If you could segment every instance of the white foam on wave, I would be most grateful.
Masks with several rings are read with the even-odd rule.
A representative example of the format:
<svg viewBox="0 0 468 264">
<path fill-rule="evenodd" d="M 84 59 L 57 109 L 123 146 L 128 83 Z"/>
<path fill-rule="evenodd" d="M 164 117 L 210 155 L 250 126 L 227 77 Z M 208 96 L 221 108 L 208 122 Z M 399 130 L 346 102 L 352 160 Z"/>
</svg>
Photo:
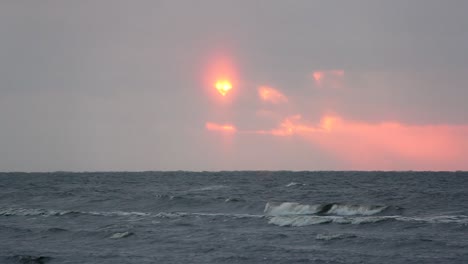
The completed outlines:
<svg viewBox="0 0 468 264">
<path fill-rule="evenodd" d="M 288 187 L 299 186 L 303 186 L 306 184 L 295 182 L 290 182 L 290 183 L 284 186 Z"/>
<path fill-rule="evenodd" d="M 383 211 L 388 207 L 386 206 L 377 206 L 357 205 L 335 204 L 325 213 L 328 214 L 345 216 L 360 215 L 372 215 L 377 214 Z"/>
<path fill-rule="evenodd" d="M 303 215 L 310 215 L 314 214 L 331 215 L 351 216 L 354 215 L 373 215 L 381 212 L 388 208 L 387 206 L 352 205 L 342 204 L 320 204 L 314 205 L 302 204 L 294 202 L 286 202 L 282 203 L 274 202 L 268 202 L 265 207 L 264 213 L 269 216 Z"/>
<path fill-rule="evenodd" d="M 265 207 L 264 211 L 265 215 L 272 216 L 296 215 L 306 215 L 315 214 L 319 211 L 320 205 L 304 205 L 299 203 L 293 202 L 286 202 L 282 203 L 272 202 L 268 202 Z"/>
<path fill-rule="evenodd" d="M 132 235 L 133 235 L 133 233 L 128 231 L 124 231 L 126 232 L 121 232 L 115 233 L 111 236 L 109 237 L 112 239 L 118 239 L 128 237 Z"/>
<path fill-rule="evenodd" d="M 224 202 L 228 203 L 229 202 L 240 202 L 245 200 L 238 198 L 234 198 L 228 197 L 230 198 L 226 198 Z"/>
</svg>

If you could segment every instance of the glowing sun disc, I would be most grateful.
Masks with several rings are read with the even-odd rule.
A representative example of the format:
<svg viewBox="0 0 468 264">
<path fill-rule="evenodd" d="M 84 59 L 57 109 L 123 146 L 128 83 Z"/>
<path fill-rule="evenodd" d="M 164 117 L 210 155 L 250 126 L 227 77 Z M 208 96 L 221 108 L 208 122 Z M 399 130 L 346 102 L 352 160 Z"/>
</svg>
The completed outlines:
<svg viewBox="0 0 468 264">
<path fill-rule="evenodd" d="M 232 86 L 230 82 L 228 81 L 224 81 L 225 80 L 221 81 L 217 81 L 215 85 L 215 87 L 219 93 L 223 96 L 225 96 L 232 88 Z"/>
</svg>

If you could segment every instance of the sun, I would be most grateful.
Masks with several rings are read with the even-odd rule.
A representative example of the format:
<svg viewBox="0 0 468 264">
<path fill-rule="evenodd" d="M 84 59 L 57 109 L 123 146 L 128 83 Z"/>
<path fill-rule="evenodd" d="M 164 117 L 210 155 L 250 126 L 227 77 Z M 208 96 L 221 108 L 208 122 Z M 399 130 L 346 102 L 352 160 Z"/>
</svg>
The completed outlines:
<svg viewBox="0 0 468 264">
<path fill-rule="evenodd" d="M 219 93 L 223 96 L 227 96 L 226 95 L 232 88 L 232 83 L 226 80 L 220 80 L 215 83 L 215 87 Z"/>
</svg>

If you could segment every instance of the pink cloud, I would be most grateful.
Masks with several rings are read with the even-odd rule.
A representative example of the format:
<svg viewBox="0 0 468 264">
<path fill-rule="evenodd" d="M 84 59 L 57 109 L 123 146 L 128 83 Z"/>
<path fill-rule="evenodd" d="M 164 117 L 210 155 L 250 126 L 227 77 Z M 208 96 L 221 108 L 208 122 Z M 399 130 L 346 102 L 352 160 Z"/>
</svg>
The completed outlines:
<svg viewBox="0 0 468 264">
<path fill-rule="evenodd" d="M 230 124 L 219 124 L 210 122 L 206 122 L 205 124 L 205 128 L 208 130 L 213 131 L 218 131 L 223 132 L 234 133 L 237 131 L 236 127 Z"/>
<path fill-rule="evenodd" d="M 289 136 L 297 134 L 301 135 L 302 134 L 306 134 L 316 132 L 322 129 L 318 126 L 317 127 L 307 124 L 303 123 L 301 115 L 295 115 L 286 118 L 281 122 L 277 128 L 269 130 L 262 130 L 254 131 L 254 133 L 261 134 L 268 134 L 276 136 Z"/>
<path fill-rule="evenodd" d="M 258 94 L 260 98 L 262 101 L 271 103 L 276 104 L 289 102 L 286 96 L 279 91 L 271 87 L 266 86 L 262 86 L 258 88 Z"/>
<path fill-rule="evenodd" d="M 324 116 L 318 124 L 314 125 L 307 122 L 297 115 L 285 118 L 276 129 L 257 131 L 258 134 L 267 134 L 275 136 L 299 136 L 348 163 L 351 169 L 407 169 L 430 170 L 468 169 L 468 126 L 446 125 L 409 125 L 395 122 L 368 123 L 345 120 L 338 116 Z"/>
</svg>

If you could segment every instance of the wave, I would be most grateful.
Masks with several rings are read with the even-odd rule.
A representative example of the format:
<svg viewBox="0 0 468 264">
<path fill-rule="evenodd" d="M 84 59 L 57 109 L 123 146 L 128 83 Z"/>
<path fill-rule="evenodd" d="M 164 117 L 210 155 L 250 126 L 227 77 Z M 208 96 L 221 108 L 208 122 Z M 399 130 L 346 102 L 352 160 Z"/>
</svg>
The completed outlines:
<svg viewBox="0 0 468 264">
<path fill-rule="evenodd" d="M 163 200 L 173 200 L 177 198 L 181 198 L 179 197 L 177 197 L 173 195 L 163 194 L 158 194 L 154 196 L 157 198 Z"/>
<path fill-rule="evenodd" d="M 80 214 L 100 216 L 149 216 L 149 213 L 139 212 L 109 211 L 111 212 L 83 211 L 63 210 L 41 209 L 36 209 L 14 208 L 7 208 L 5 209 L 0 209 L 0 216 L 46 216 L 44 217 L 51 216 L 79 215 Z"/>
<path fill-rule="evenodd" d="M 53 227 L 55 228 L 49 228 L 45 231 L 55 233 L 67 232 L 69 230 L 62 228 L 57 228 Z"/>
<path fill-rule="evenodd" d="M 245 200 L 243 199 L 238 198 L 234 198 L 228 197 L 230 198 L 227 198 L 223 201 L 227 203 L 230 202 L 245 202 Z"/>
<path fill-rule="evenodd" d="M 84 214 L 100 216 L 135 216 L 140 217 L 151 216 L 151 213 L 141 212 L 134 212 L 116 211 L 104 212 L 98 211 L 100 212 L 93 211 L 89 211 L 91 212 L 79 212 L 77 213 Z"/>
<path fill-rule="evenodd" d="M 219 213 L 200 213 L 194 212 L 188 213 L 190 212 L 160 212 L 156 214 L 153 216 L 160 218 L 175 218 L 191 216 L 195 216 L 216 217 L 229 217 L 241 219 L 242 218 L 262 218 L 266 217 L 263 215 L 243 214 L 239 214 Z"/>
<path fill-rule="evenodd" d="M 353 205 L 333 203 L 325 204 L 321 204 L 311 205 L 303 204 L 292 202 L 285 202 L 281 203 L 275 202 L 268 202 L 265 207 L 264 213 L 269 216 L 277 216 L 300 215 L 339 215 L 343 216 L 362 215 L 372 215 L 380 213 L 388 208 L 388 206 L 374 205 Z"/>
<path fill-rule="evenodd" d="M 190 213 L 190 215 L 201 216 L 205 216 L 224 217 L 231 217 L 240 219 L 245 218 L 262 218 L 266 217 L 263 215 L 245 214 L 235 214 L 217 213 Z"/>
<path fill-rule="evenodd" d="M 284 186 L 288 187 L 299 186 L 303 186 L 306 184 L 295 182 L 290 182 L 290 183 Z"/>
<path fill-rule="evenodd" d="M 315 239 L 318 240 L 322 240 L 326 241 L 342 239 L 355 238 L 356 238 L 356 235 L 350 234 L 317 234 Z"/>
<path fill-rule="evenodd" d="M 149 213 L 139 212 L 135 212 L 113 211 L 107 212 L 87 211 L 89 212 L 66 210 L 62 210 L 40 209 L 35 209 L 13 208 L 9 208 L 0 210 L 0 216 L 56 216 L 75 215 L 82 214 L 100 216 L 146 216 L 150 215 Z"/>
<path fill-rule="evenodd" d="M 269 219 L 271 220 L 267 223 L 279 226 L 285 226 L 298 227 L 312 225 L 333 223 L 344 224 L 355 224 L 374 223 L 382 221 L 389 220 L 387 218 L 375 217 L 352 217 L 330 216 L 276 216 Z"/>
<path fill-rule="evenodd" d="M 196 191 L 194 192 L 203 191 L 214 191 L 224 189 L 229 187 L 225 185 L 210 185 L 212 186 L 207 186 L 199 188 L 193 189 L 190 191 Z"/>
<path fill-rule="evenodd" d="M 455 223 L 464 225 L 468 225 L 468 216 L 464 215 L 439 215 L 437 216 L 413 217 L 394 216 L 395 220 L 409 222 L 424 222 L 432 224 L 436 224 Z"/>
<path fill-rule="evenodd" d="M 375 223 L 385 221 L 417 222 L 433 224 L 457 224 L 468 225 L 468 216 L 463 215 L 443 216 L 410 217 L 396 216 L 319 216 L 297 215 L 295 216 L 275 216 L 270 218 L 268 223 L 279 226 L 283 226 L 298 227 L 311 225 L 335 223 L 338 224 L 364 224 Z"/>
<path fill-rule="evenodd" d="M 8 208 L 4 209 L 0 209 L 0 216 L 59 216 L 76 213 L 77 212 L 71 211 L 54 210 L 42 209 L 34 209 L 14 208 Z"/>
<path fill-rule="evenodd" d="M 298 203 L 292 202 L 276 203 L 278 202 L 269 202 L 265 205 L 264 214 L 270 216 L 295 215 L 307 215 L 319 213 L 320 205 L 306 205 Z"/>
<path fill-rule="evenodd" d="M 117 239 L 124 238 L 134 235 L 134 233 L 133 232 L 125 231 L 126 232 L 121 232 L 115 233 L 111 236 L 109 237 L 112 239 Z"/>
<path fill-rule="evenodd" d="M 13 256 L 7 258 L 17 263 L 18 263 L 43 264 L 48 262 L 53 259 L 51 258 L 53 257 L 45 256 L 40 256 L 22 255 L 17 255 Z"/>
<path fill-rule="evenodd" d="M 323 213 L 329 214 L 346 216 L 355 215 L 374 215 L 382 212 L 388 208 L 388 206 L 374 205 L 356 205 L 336 204 L 332 204 L 330 208 L 330 209 Z M 328 206 L 327 204 L 324 208 Z"/>
<path fill-rule="evenodd" d="M 214 213 L 192 212 L 160 212 L 156 213 L 144 212 L 136 212 L 114 211 L 73 211 L 61 210 L 39 209 L 10 208 L 9 208 L 4 209 L 0 209 L 0 216 L 38 216 L 49 217 L 71 215 L 89 215 L 94 216 L 117 217 L 144 217 L 167 218 L 176 218 L 190 216 L 222 217 L 243 218 L 264 218 L 264 215 L 243 214 L 229 213 Z"/>
<path fill-rule="evenodd" d="M 320 209 L 321 205 L 303 205 L 296 203 L 283 203 L 276 205 L 273 203 L 267 203 L 264 214 L 221 213 L 197 212 L 162 212 L 152 213 L 148 212 L 102 211 L 77 211 L 37 209 L 12 208 L 0 209 L 0 216 L 33 216 L 54 217 L 86 215 L 92 216 L 111 217 L 130 217 L 140 219 L 155 218 L 170 219 L 186 217 L 211 217 L 215 218 L 250 219 L 267 219 L 269 224 L 280 226 L 288 226 L 295 227 L 312 225 L 333 223 L 338 224 L 364 224 L 375 223 L 385 221 L 393 221 L 436 224 L 455 224 L 468 225 L 468 216 L 464 215 L 412 216 L 388 215 L 359 215 L 363 209 L 357 209 L 352 207 L 346 210 L 354 210 L 357 215 L 324 215 L 316 214 Z M 50 232 L 61 232 L 68 230 L 56 229 L 51 229 Z M 338 206 L 334 213 L 342 209 Z"/>
</svg>

